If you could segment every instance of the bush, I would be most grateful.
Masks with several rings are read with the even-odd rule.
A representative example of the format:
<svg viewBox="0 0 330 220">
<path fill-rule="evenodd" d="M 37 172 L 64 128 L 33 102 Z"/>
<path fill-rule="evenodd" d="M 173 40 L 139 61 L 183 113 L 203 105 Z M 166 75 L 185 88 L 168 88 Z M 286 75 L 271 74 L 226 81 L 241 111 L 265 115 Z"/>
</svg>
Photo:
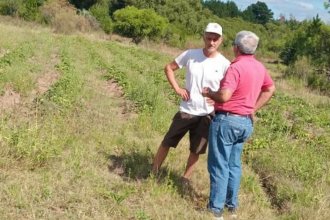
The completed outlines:
<svg viewBox="0 0 330 220">
<path fill-rule="evenodd" d="M 183 48 L 185 45 L 187 39 L 187 35 L 184 30 L 181 29 L 176 27 L 175 25 L 170 24 L 165 33 L 163 37 L 164 42 L 169 45 L 175 47 Z"/>
<path fill-rule="evenodd" d="M 93 15 L 100 24 L 100 25 L 104 32 L 108 34 L 112 33 L 113 27 L 113 23 L 111 18 L 109 15 L 109 8 L 104 5 L 100 4 L 93 5 L 90 9 L 91 14 Z"/>
<path fill-rule="evenodd" d="M 0 4 L 0 13 L 1 15 L 14 16 L 18 13 L 21 3 L 21 1 L 13 0 L 2 0 L 2 2 Z"/>
<path fill-rule="evenodd" d="M 327 95 L 330 95 L 330 69 L 317 69 L 310 76 L 309 75 L 307 80 L 308 86 L 314 89 L 318 90 L 323 93 Z"/>
<path fill-rule="evenodd" d="M 313 69 L 308 75 L 304 75 L 304 78 L 307 79 L 307 83 L 309 87 L 319 90 L 324 93 L 329 94 L 330 92 L 330 80 L 329 76 L 330 62 L 329 50 L 330 46 L 330 28 L 326 25 L 324 25 L 318 17 L 318 16 L 311 21 L 306 21 L 302 23 L 299 28 L 295 33 L 286 43 L 281 53 L 280 52 L 280 57 L 285 65 L 290 65 L 290 69 L 298 63 L 307 63 L 302 60 L 305 56 L 309 61 L 309 65 L 305 64 L 303 69 Z M 294 75 L 300 78 L 303 77 L 299 74 L 295 73 Z M 289 72 L 295 72 L 293 70 Z"/>
<path fill-rule="evenodd" d="M 25 0 L 24 2 L 24 6 L 20 12 L 19 10 L 19 15 L 24 19 L 30 21 L 34 21 L 39 19 L 40 18 L 40 14 L 39 7 L 43 4 L 44 0 Z"/>
<path fill-rule="evenodd" d="M 34 21 L 39 19 L 40 18 L 40 14 L 39 7 L 42 6 L 45 1 L 46 0 L 1 0 L 0 7 L 0 14 L 5 15 L 14 16 L 18 16 L 26 20 L 30 21 Z"/>
<path fill-rule="evenodd" d="M 156 14 L 155 10 L 149 9 L 138 9 L 132 6 L 127 7 L 116 11 L 113 16 L 115 23 L 114 29 L 117 33 L 128 37 L 132 37 L 134 42 L 137 43 L 141 42 L 144 38 L 148 38 L 152 40 L 158 39 L 164 36 L 166 29 L 168 26 L 168 20 Z"/>
<path fill-rule="evenodd" d="M 299 58 L 295 63 L 290 65 L 287 69 L 285 73 L 286 76 L 291 76 L 296 77 L 306 82 L 310 74 L 311 75 L 313 73 L 313 69 L 311 68 L 311 64 L 309 59 L 308 58 L 304 56 L 304 57 Z"/>
<path fill-rule="evenodd" d="M 292 38 L 287 41 L 283 49 L 280 54 L 280 58 L 282 59 L 285 64 L 292 64 L 297 61 L 297 57 L 307 56 L 311 61 L 313 65 L 317 66 L 324 65 L 329 67 L 330 65 L 329 51 L 330 45 L 330 28 L 322 23 L 320 19 L 317 17 L 312 20 L 313 21 L 304 22 L 295 33 Z"/>
</svg>

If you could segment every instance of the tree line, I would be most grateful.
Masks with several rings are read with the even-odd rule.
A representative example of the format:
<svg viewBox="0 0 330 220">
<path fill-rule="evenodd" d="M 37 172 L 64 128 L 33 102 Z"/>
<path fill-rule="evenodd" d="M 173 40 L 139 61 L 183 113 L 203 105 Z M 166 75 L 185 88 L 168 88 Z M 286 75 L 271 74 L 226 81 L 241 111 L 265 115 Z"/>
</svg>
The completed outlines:
<svg viewBox="0 0 330 220">
<path fill-rule="evenodd" d="M 263 55 L 278 56 L 281 61 L 289 67 L 288 75 L 300 75 L 295 70 L 300 60 L 306 59 L 309 67 L 304 69 L 311 69 L 305 77 L 308 85 L 318 89 L 330 95 L 330 50 L 330 34 L 329 25 L 324 24 L 318 16 L 310 20 L 299 22 L 293 18 L 287 19 L 283 17 L 274 20 L 273 13 L 264 2 L 259 1 L 250 5 L 241 12 L 234 1 L 204 0 L 1 0 L 0 5 L 0 14 L 20 17 L 26 20 L 47 23 L 47 18 L 39 9 L 43 6 L 55 1 L 70 2 L 76 9 L 78 14 L 94 17 L 105 32 L 109 34 L 113 33 L 132 38 L 135 43 L 139 43 L 145 39 L 156 41 L 161 41 L 173 46 L 184 47 L 188 40 L 200 38 L 206 24 L 211 21 L 220 23 L 223 27 L 225 39 L 223 46 L 228 47 L 238 31 L 245 29 L 253 31 L 261 37 L 260 50 Z M 329 3 L 325 3 L 325 10 L 330 8 Z"/>
</svg>

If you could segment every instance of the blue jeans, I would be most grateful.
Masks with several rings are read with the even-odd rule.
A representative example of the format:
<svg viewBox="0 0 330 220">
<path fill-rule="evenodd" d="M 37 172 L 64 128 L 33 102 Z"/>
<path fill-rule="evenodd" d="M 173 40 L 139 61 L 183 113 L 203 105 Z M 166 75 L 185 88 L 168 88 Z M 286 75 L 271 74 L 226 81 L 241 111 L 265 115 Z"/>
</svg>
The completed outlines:
<svg viewBox="0 0 330 220">
<path fill-rule="evenodd" d="M 229 208 L 238 208 L 238 193 L 240 185 L 241 173 L 241 155 L 243 148 L 243 144 L 251 135 L 253 131 L 253 124 L 251 118 L 242 116 L 242 117 L 219 113 L 213 119 L 210 126 L 209 135 L 208 170 L 210 177 L 210 195 L 208 207 L 212 212 L 222 212 L 225 206 Z"/>
</svg>

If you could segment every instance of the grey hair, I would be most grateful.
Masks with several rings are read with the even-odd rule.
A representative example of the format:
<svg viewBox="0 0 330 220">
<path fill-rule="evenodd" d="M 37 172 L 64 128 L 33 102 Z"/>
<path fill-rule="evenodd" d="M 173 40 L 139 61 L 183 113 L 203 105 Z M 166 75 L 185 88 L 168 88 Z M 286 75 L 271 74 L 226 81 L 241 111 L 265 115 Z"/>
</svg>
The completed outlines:
<svg viewBox="0 0 330 220">
<path fill-rule="evenodd" d="M 236 36 L 234 44 L 238 46 L 239 51 L 243 54 L 254 54 L 258 46 L 259 38 L 256 34 L 250 31 L 241 31 L 237 33 Z"/>
</svg>

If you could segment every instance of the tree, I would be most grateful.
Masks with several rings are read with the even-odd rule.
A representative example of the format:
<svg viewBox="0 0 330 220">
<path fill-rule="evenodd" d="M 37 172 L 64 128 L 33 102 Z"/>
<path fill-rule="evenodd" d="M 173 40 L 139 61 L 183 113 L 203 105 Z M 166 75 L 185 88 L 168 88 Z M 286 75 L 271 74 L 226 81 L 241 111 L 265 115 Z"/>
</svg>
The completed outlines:
<svg viewBox="0 0 330 220">
<path fill-rule="evenodd" d="M 326 1 L 325 0 L 324 5 L 325 9 L 329 9 L 330 7 L 330 0 Z M 330 9 L 328 12 L 330 13 Z"/>
<path fill-rule="evenodd" d="M 243 11 L 243 17 L 248 20 L 252 22 L 257 23 L 264 25 L 271 20 L 273 20 L 273 13 L 268 7 L 266 4 L 266 3 L 258 1 L 258 2 L 247 7 L 247 9 Z"/>
<path fill-rule="evenodd" d="M 97 0 L 69 0 L 70 3 L 74 5 L 75 5 L 76 8 L 83 9 L 88 9 L 96 3 L 97 3 Z"/>
<path fill-rule="evenodd" d="M 218 0 L 210 0 L 206 1 L 202 1 L 202 5 L 207 8 L 220 18 L 225 17 L 238 17 L 240 14 L 240 12 L 236 4 L 232 1 L 228 1 L 225 3 Z"/>
<path fill-rule="evenodd" d="M 311 61 L 314 65 L 319 66 L 323 65 L 330 66 L 329 52 L 330 44 L 330 33 L 329 28 L 324 25 L 318 15 L 311 21 L 306 21 L 298 28 L 291 40 L 287 41 L 283 50 L 280 54 L 280 58 L 282 59 L 285 64 L 294 64 L 298 57 L 305 56 L 311 59 Z"/>
<path fill-rule="evenodd" d="M 166 2 L 166 0 L 110 0 L 110 12 L 112 12 L 111 14 L 117 10 L 124 8 L 128 6 L 133 6 L 139 9 L 144 9 L 151 8 L 155 10 L 156 12 L 156 8 L 160 6 L 160 5 L 164 5 Z"/>
<path fill-rule="evenodd" d="M 133 6 L 127 6 L 126 8 L 118 10 L 114 12 L 113 16 L 115 23 L 114 27 L 114 31 L 118 33 L 128 37 L 132 37 L 134 42 L 137 43 L 141 42 L 144 38 L 148 38 L 154 40 L 163 36 L 168 25 L 168 20 L 160 16 L 152 9 L 138 9 Z"/>
</svg>

